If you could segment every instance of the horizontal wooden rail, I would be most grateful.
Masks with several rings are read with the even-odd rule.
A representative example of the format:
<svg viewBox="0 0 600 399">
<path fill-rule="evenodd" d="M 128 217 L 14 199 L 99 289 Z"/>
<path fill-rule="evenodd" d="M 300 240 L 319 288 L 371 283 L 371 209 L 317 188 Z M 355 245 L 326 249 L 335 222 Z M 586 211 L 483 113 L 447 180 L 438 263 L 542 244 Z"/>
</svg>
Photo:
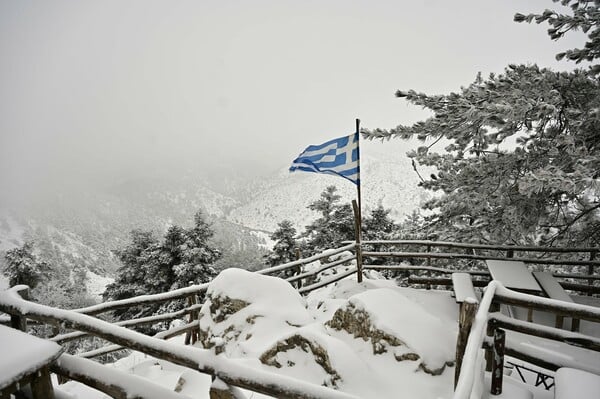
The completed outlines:
<svg viewBox="0 0 600 399">
<path fill-rule="evenodd" d="M 294 268 L 295 267 L 305 265 L 324 258 L 327 258 L 345 251 L 353 250 L 356 244 L 352 243 L 336 249 L 328 250 L 310 257 L 301 259 L 280 265 L 256 271 L 257 274 L 271 274 L 282 271 Z"/>
<path fill-rule="evenodd" d="M 154 338 L 166 340 L 176 336 L 181 335 L 190 331 L 195 331 L 199 330 L 199 326 L 198 321 L 194 321 L 165 331 L 160 332 L 154 335 Z M 87 358 L 92 358 L 97 357 L 121 350 L 128 349 L 120 345 L 109 345 L 97 349 L 77 354 L 78 357 Z"/>
<path fill-rule="evenodd" d="M 380 252 L 364 251 L 362 256 L 369 257 L 383 257 L 406 258 L 444 259 L 450 259 L 454 260 L 458 259 L 479 260 L 483 261 L 488 260 L 506 260 L 507 257 L 484 255 L 479 255 L 455 253 L 418 252 L 399 252 L 395 251 L 391 252 Z M 596 266 L 600 267 L 600 261 L 580 260 L 581 261 L 570 260 L 531 258 L 513 257 L 515 258 L 509 258 L 514 261 L 521 261 L 530 264 L 543 264 L 569 266 Z"/>
<path fill-rule="evenodd" d="M 173 312 L 136 319 L 127 320 L 114 323 L 113 324 L 118 326 L 127 327 L 137 326 L 157 323 L 158 322 L 169 321 L 186 315 L 201 309 L 202 304 L 197 304 L 181 310 Z M 49 339 L 58 343 L 63 343 L 88 336 L 89 334 L 79 331 L 58 335 Z"/>
<path fill-rule="evenodd" d="M 536 297 L 529 295 L 512 292 L 507 295 L 505 291 L 495 293 L 494 302 L 545 311 L 561 316 L 566 316 L 600 323 L 600 309 L 592 306 L 582 305 L 576 305 L 566 302 L 553 300 L 548 298 Z M 525 295 L 528 297 L 522 297 L 518 295 Z"/>
<path fill-rule="evenodd" d="M 415 265 L 367 265 L 369 264 L 363 266 L 364 269 L 375 270 L 384 270 L 407 271 L 426 271 L 443 274 L 462 273 L 467 273 L 476 276 L 487 276 L 491 275 L 488 271 L 478 270 L 447 269 L 438 267 Z M 552 276 L 562 279 L 600 280 L 600 275 L 586 275 L 574 274 L 552 273 Z"/>
<path fill-rule="evenodd" d="M 105 393 L 111 397 L 117 399 L 189 399 L 188 396 L 180 394 L 156 384 L 144 378 L 134 375 L 122 372 L 112 368 L 104 366 L 93 361 L 66 354 L 63 354 L 51 367 L 51 371 L 59 375 L 79 382 Z"/>
<path fill-rule="evenodd" d="M 448 278 L 428 277 L 422 276 L 409 276 L 407 282 L 410 284 L 435 285 L 451 287 L 452 285 L 452 280 Z M 562 281 L 558 283 L 565 289 L 593 294 L 600 294 L 600 286 L 592 286 L 581 284 L 576 284 Z M 489 280 L 473 280 L 473 284 L 478 287 L 485 287 L 489 282 Z"/>
<path fill-rule="evenodd" d="M 304 294 L 314 290 L 325 286 L 338 281 L 352 274 L 357 272 L 356 265 L 348 270 L 335 275 L 328 279 L 325 279 L 321 281 L 311 285 L 303 287 L 298 290 L 301 294 Z"/>
<path fill-rule="evenodd" d="M 438 273 L 443 274 L 451 274 L 459 272 L 462 273 L 467 273 L 473 275 L 484 276 L 488 276 L 491 274 L 487 271 L 466 270 L 456 269 L 448 269 L 436 267 L 429 266 L 425 266 L 401 265 L 364 265 L 363 268 L 371 270 L 384 270 L 407 271 L 426 271 Z"/>
<path fill-rule="evenodd" d="M 489 321 L 499 328 L 503 328 L 518 332 L 565 343 L 573 346 L 582 347 L 596 351 L 600 351 L 600 339 L 595 337 L 538 324 L 508 317 L 497 312 L 489 313 Z"/>
<path fill-rule="evenodd" d="M 215 354 L 207 350 L 194 347 L 179 345 L 147 336 L 86 315 L 67 310 L 57 309 L 23 300 L 16 293 L 10 291 L 0 292 L 0 310 L 10 314 L 22 315 L 54 325 L 60 324 L 66 327 L 81 330 L 125 347 L 142 352 L 154 357 L 172 362 L 206 374 L 218 377 L 226 383 L 270 396 L 293 398 L 354 398 L 354 396 L 305 382 L 286 376 L 252 368 Z"/>
<path fill-rule="evenodd" d="M 411 284 L 434 285 L 446 286 L 449 287 L 453 285 L 452 278 L 440 278 L 428 277 L 408 276 L 408 283 Z M 479 280 L 473 279 L 472 282 L 475 287 L 485 287 L 489 284 L 490 280 Z"/>
<path fill-rule="evenodd" d="M 75 309 L 72 311 L 79 313 L 89 315 L 95 315 L 121 308 L 129 307 L 151 303 L 159 303 L 171 300 L 180 299 L 195 295 L 201 294 L 206 291 L 209 283 L 204 283 L 206 284 L 194 285 L 163 293 L 138 296 L 136 297 L 102 303 L 84 308 Z"/>
<path fill-rule="evenodd" d="M 321 273 L 326 270 L 330 269 L 333 267 L 343 264 L 347 262 L 354 261 L 356 259 L 354 255 L 345 257 L 323 265 L 317 269 L 313 271 L 306 272 L 295 276 L 290 277 L 286 279 L 288 282 L 292 282 L 306 278 L 315 276 Z"/>
<path fill-rule="evenodd" d="M 443 247 L 464 249 L 487 250 L 534 252 L 557 253 L 583 253 L 600 252 L 600 247 L 553 247 L 531 246 L 505 245 L 481 244 L 460 243 L 440 241 L 420 240 L 374 240 L 372 241 L 363 241 L 361 245 L 387 245 L 391 246 L 396 245 L 412 245 L 434 247 Z"/>
</svg>

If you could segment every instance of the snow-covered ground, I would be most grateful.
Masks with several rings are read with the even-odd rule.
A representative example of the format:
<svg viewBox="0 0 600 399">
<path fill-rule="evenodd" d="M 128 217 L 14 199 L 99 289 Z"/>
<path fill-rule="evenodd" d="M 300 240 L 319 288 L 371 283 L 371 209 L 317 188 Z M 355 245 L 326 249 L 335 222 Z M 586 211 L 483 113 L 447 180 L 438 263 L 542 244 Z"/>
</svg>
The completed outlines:
<svg viewBox="0 0 600 399">
<path fill-rule="evenodd" d="M 208 297 L 200 316 L 200 340 L 197 345 L 256 368 L 300 379 L 318 385 L 323 385 L 364 398 L 398 398 L 400 391 L 405 398 L 450 398 L 453 392 L 454 350 L 457 328 L 457 306 L 448 292 L 422 291 L 397 287 L 393 282 L 383 279 L 369 279 L 360 284 L 351 278 L 313 292 L 304 298 L 286 282 L 278 278 L 254 274 L 240 269 L 228 269 L 220 274 L 209 286 Z M 208 398 L 211 377 L 135 352 L 109 366 L 122 371 L 140 376 L 193 398 Z M 104 399 L 105 395 L 72 381 L 57 388 L 75 398 Z M 247 397 L 261 398 L 266 396 L 247 392 Z M 179 336 L 173 342 L 183 342 Z"/>
<path fill-rule="evenodd" d="M 99 275 L 88 270 L 86 273 L 86 289 L 89 294 L 95 299 L 101 302 L 103 292 L 106 290 L 106 286 L 114 282 L 114 278 Z"/>
<path fill-rule="evenodd" d="M 374 272 L 359 285 L 352 276 L 302 297 L 291 285 L 281 279 L 253 273 L 240 269 L 227 269 L 211 282 L 199 318 L 200 335 L 197 346 L 229 359 L 250 371 L 252 380 L 259 381 L 264 372 L 280 374 L 282 381 L 290 377 L 302 381 L 303 386 L 325 386 L 361 398 L 453 398 L 454 364 L 458 309 L 456 302 L 448 291 L 420 290 L 397 287 L 393 281 L 384 279 Z M 134 351 L 128 356 L 105 367 L 139 377 L 168 390 L 192 398 L 209 398 L 211 377 Z M 551 392 L 529 386 L 525 389 L 515 376 L 505 378 L 505 390 L 501 398 L 522 399 L 549 399 L 553 397 Z M 57 387 L 58 398 L 81 399 L 104 399 L 109 397 L 71 380 Z M 246 397 L 260 399 L 268 396 L 252 392 L 245 392 Z M 170 343 L 183 346 L 183 337 L 175 337 Z"/>
</svg>

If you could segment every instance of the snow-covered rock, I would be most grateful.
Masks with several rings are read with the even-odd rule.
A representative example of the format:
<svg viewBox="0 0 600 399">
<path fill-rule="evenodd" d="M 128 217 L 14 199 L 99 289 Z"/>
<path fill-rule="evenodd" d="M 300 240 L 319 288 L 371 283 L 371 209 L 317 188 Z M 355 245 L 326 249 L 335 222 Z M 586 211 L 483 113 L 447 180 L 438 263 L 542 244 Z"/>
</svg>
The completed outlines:
<svg viewBox="0 0 600 399">
<path fill-rule="evenodd" d="M 446 371 L 446 367 L 453 364 L 456 333 L 456 321 L 430 312 L 419 298 L 404 295 L 402 289 L 385 280 L 366 280 L 360 284 L 349 279 L 313 292 L 305 299 L 283 279 L 250 273 L 241 269 L 226 269 L 209 285 L 205 303 L 200 313 L 200 341 L 203 346 L 225 356 L 259 367 L 319 384 L 355 393 L 358 389 L 363 395 L 373 393 L 390 382 L 381 381 L 382 370 L 393 370 L 410 373 L 424 387 L 429 378 L 451 379 L 453 373 Z M 365 386 L 357 381 L 357 376 L 369 383 Z M 440 301 L 454 302 L 449 296 Z"/>
<path fill-rule="evenodd" d="M 360 338 L 371 343 L 373 350 L 373 354 L 380 354 L 393 350 L 396 360 L 421 360 L 420 368 L 428 373 L 436 375 L 441 374 L 446 366 L 454 364 L 454 345 L 456 341 L 456 331 L 448 328 L 441 320 L 432 315 L 425 309 L 400 293 L 396 290 L 388 288 L 381 288 L 363 292 L 350 297 L 347 304 L 339 308 L 326 325 L 337 330 L 343 330 L 351 334 L 356 338 Z"/>
</svg>

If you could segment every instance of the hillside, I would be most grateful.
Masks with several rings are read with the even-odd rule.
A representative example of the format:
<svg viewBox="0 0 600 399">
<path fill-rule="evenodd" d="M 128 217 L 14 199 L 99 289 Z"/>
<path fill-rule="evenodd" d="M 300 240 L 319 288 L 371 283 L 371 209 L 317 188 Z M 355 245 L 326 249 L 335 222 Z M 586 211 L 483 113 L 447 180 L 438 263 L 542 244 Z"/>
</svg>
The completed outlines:
<svg viewBox="0 0 600 399">
<path fill-rule="evenodd" d="M 309 173 L 289 174 L 286 168 L 274 173 L 267 173 L 259 176 L 231 171 L 220 177 L 207 171 L 188 171 L 172 176 L 159 176 L 124 180 L 104 186 L 83 185 L 75 191 L 57 187 L 55 191 L 33 198 L 17 207 L 4 208 L 0 213 L 0 252 L 19 246 L 26 240 L 33 240 L 40 256 L 58 269 L 58 275 L 68 275 L 75 270 L 93 273 L 100 276 L 111 276 L 120 265 L 112 251 L 128 244 L 130 231 L 134 229 L 153 230 L 159 237 L 171 225 L 190 226 L 195 211 L 202 210 L 214 228 L 213 243 L 225 252 L 219 267 L 237 266 L 242 258 L 246 260 L 255 268 L 262 262 L 262 255 L 271 245 L 269 235 L 283 218 L 292 220 L 299 232 L 318 215 L 306 208 L 329 185 L 336 185 L 344 203 L 356 198 L 356 187 L 343 179 Z M 398 220 L 416 208 L 426 195 L 417 185 L 418 179 L 406 158 L 394 155 L 370 153 L 363 157 L 363 211 L 364 215 L 380 204 L 391 209 L 391 216 Z M 4 260 L 0 254 L 0 267 Z"/>
<path fill-rule="evenodd" d="M 319 215 L 306 208 L 310 203 L 317 199 L 327 186 L 334 185 L 338 188 L 338 192 L 342 197 L 341 201 L 347 203 L 356 198 L 356 188 L 352 183 L 334 176 L 305 173 L 289 173 L 285 167 L 270 179 L 257 186 L 255 192 L 244 204 L 231 210 L 228 219 L 252 228 L 273 231 L 279 222 L 285 219 L 291 220 L 300 232 L 311 221 Z M 361 171 L 363 216 L 380 204 L 391 210 L 390 217 L 399 221 L 416 209 L 430 195 L 418 186 L 419 178 L 413 170 L 409 159 L 401 154 L 392 154 L 372 151 L 361 156 Z"/>
</svg>

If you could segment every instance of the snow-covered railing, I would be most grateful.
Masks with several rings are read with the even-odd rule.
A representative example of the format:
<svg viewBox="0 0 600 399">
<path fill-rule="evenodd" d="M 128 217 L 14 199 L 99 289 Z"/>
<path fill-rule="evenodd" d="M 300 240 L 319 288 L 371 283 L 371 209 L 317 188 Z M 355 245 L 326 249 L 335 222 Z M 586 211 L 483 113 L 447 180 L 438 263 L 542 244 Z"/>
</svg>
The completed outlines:
<svg viewBox="0 0 600 399">
<path fill-rule="evenodd" d="M 84 314 L 91 315 L 96 315 L 113 310 L 152 303 L 160 303 L 178 299 L 188 298 L 188 297 L 201 294 L 205 292 L 208 286 L 208 282 L 204 284 L 190 285 L 190 286 L 163 293 L 139 296 L 125 299 L 106 302 L 84 308 L 74 309 L 73 311 Z"/>
<path fill-rule="evenodd" d="M 256 273 L 268 275 L 283 274 L 288 282 L 292 283 L 296 283 L 301 293 L 305 293 L 322 286 L 330 284 L 356 272 L 356 255 L 351 252 L 355 248 L 355 244 L 349 244 L 339 248 L 333 249 L 329 249 L 313 256 L 305 258 L 257 271 Z M 315 282 L 322 273 L 335 267 L 344 264 L 352 264 L 351 268 L 341 273 L 318 282 Z"/>
<path fill-rule="evenodd" d="M 564 269 L 569 269 L 573 271 L 553 272 L 553 276 L 562 279 L 560 283 L 563 288 L 579 292 L 591 294 L 600 294 L 600 274 L 596 271 L 600 270 L 600 260 L 596 259 L 597 255 L 600 251 L 599 247 L 574 247 L 570 248 L 506 245 L 475 244 L 422 240 L 391 240 L 387 241 L 364 241 L 362 253 L 364 270 L 402 270 L 421 271 L 421 275 L 411 275 L 408 280 L 409 284 L 414 284 L 451 286 L 451 279 L 447 278 L 432 277 L 432 275 L 447 274 L 442 271 L 443 267 L 432 268 L 432 262 L 437 262 L 446 266 L 453 265 L 451 272 L 468 272 L 474 275 L 487 276 L 483 261 L 488 260 L 506 260 L 507 258 L 545 269 L 552 266 L 560 266 Z M 410 269 L 405 265 L 375 265 L 369 264 L 369 259 L 377 259 L 414 260 L 425 263 L 421 265 L 411 265 Z M 474 280 L 475 285 L 487 285 L 490 279 Z M 585 280 L 587 285 L 564 280 Z M 464 262 L 469 262 L 469 271 L 464 270 Z M 456 265 L 463 261 L 463 267 Z"/>
<path fill-rule="evenodd" d="M 542 338 L 561 342 L 580 348 L 596 351 L 600 351 L 600 339 L 582 334 L 509 318 L 499 313 L 500 305 L 504 304 L 534 309 L 593 322 L 600 323 L 600 308 L 534 296 L 513 291 L 506 288 L 499 282 L 493 281 L 487 287 L 472 324 L 462 359 L 462 364 L 453 399 L 480 399 L 485 389 L 483 379 L 485 369 L 491 372 L 492 392 L 499 393 L 498 389 L 502 390 L 502 365 L 504 353 L 512 357 L 523 360 L 554 372 L 561 367 L 572 367 L 584 369 L 594 366 L 566 356 L 557 356 L 549 360 L 549 353 L 545 351 L 513 346 L 510 340 L 502 345 L 503 350 L 494 354 L 494 337 L 504 339 L 504 330 L 510 330 Z M 598 373 L 599 369 L 589 370 Z M 486 352 L 484 358 L 484 347 Z"/>
<path fill-rule="evenodd" d="M 9 314 L 32 319 L 54 325 L 61 325 L 65 327 L 82 331 L 130 349 L 139 351 L 154 357 L 174 363 L 212 376 L 228 384 L 275 397 L 298 398 L 329 398 L 333 399 L 354 398 L 354 396 L 324 387 L 304 382 L 293 378 L 256 369 L 215 354 L 210 351 L 191 346 L 178 345 L 141 334 L 78 312 L 53 308 L 23 300 L 17 292 L 22 287 L 0 292 L 0 310 Z M 77 367 L 59 366 L 54 370 L 67 374 L 64 376 L 86 383 L 91 383 L 89 377 L 93 377 L 94 371 L 87 373 Z M 102 390 L 106 384 L 110 385 L 110 378 L 93 387 Z M 146 398 L 158 398 L 154 394 Z"/>
<path fill-rule="evenodd" d="M 179 364 L 186 365 L 186 360 L 174 359 L 167 353 L 160 354 L 150 347 L 140 347 L 138 343 L 126 339 L 127 334 L 136 332 L 122 328 L 158 323 L 182 318 L 189 315 L 189 323 L 155 334 L 154 339 L 164 339 L 186 333 L 186 344 L 196 342 L 192 337 L 197 336 L 199 328 L 197 316 L 202 305 L 197 302 L 206 291 L 208 284 L 195 285 L 164 293 L 141 296 L 109 302 L 69 311 L 49 308 L 38 308 L 39 305 L 28 302 L 20 298 L 19 306 L 10 305 L 6 298 L 19 298 L 16 292 L 27 293 L 27 287 L 13 287 L 8 297 L 0 295 L 0 310 L 11 314 L 11 323 L 14 328 L 27 330 L 27 319 L 36 323 L 55 325 L 54 334 L 60 329 L 73 329 L 77 331 L 55 335 L 51 340 L 63 344 L 71 341 L 88 337 L 98 337 L 113 343 L 90 351 L 78 354 L 79 361 L 65 355 L 64 367 L 57 366 L 55 371 L 62 372 L 66 377 L 86 382 L 94 381 L 96 387 L 109 389 L 106 393 L 125 398 L 128 384 L 120 386 L 113 384 L 108 380 L 94 380 L 92 374 L 85 375 L 69 369 L 67 365 L 76 363 L 85 358 L 93 358 L 123 349 L 134 349 Z M 290 284 L 296 283 L 301 294 L 332 283 L 357 272 L 356 257 L 351 251 L 356 246 L 352 244 L 340 248 L 327 250 L 319 254 L 282 265 L 265 269 L 256 273 L 268 274 L 285 273 Z M 151 305 L 188 298 L 188 306 L 177 311 L 113 323 L 107 323 L 97 319 L 98 315 L 120 309 L 138 306 Z M 260 388 L 262 380 L 252 383 L 250 379 L 238 381 L 229 375 L 215 374 L 211 368 L 204 370 L 187 365 L 193 369 L 210 374 L 226 383 L 247 388 L 274 396 L 299 397 L 350 397 L 346 395 L 312 394 L 311 389 L 305 390 L 290 391 L 282 385 L 273 387 L 270 381 L 267 387 Z M 125 336 L 114 336 L 105 334 L 113 331 L 112 327 L 121 328 Z M 98 322 L 109 330 L 98 329 Z M 81 316 L 89 324 L 81 324 Z M 96 369 L 92 364 L 85 368 Z M 337 266 L 346 266 L 332 270 Z"/>
</svg>

